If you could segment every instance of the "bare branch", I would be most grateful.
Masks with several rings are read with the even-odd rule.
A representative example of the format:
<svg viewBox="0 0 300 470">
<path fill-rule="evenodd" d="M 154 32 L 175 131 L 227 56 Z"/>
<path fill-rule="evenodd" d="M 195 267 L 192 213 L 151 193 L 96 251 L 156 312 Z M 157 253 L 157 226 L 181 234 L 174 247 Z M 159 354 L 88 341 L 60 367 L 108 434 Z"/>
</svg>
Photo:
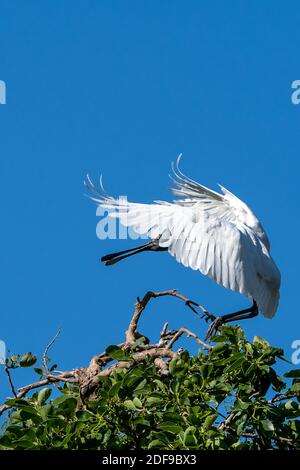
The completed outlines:
<svg viewBox="0 0 300 470">
<path fill-rule="evenodd" d="M 46 377 L 46 378 L 28 385 L 23 387 L 18 390 L 19 394 L 18 392 L 17 399 L 22 398 L 30 391 L 37 388 L 50 384 L 57 382 L 63 381 L 64 382 L 72 382 L 72 380 L 68 380 L 73 377 L 73 376 L 71 372 L 67 372 L 60 376 L 53 376 L 53 375 Z"/>
<path fill-rule="evenodd" d="M 194 338 L 197 343 L 201 345 L 202 348 L 206 350 L 210 350 L 211 348 L 209 345 L 204 342 L 194 333 L 187 329 L 183 327 L 178 330 L 170 341 L 167 346 L 167 348 L 172 348 L 172 347 L 177 340 L 185 333 L 188 336 L 186 337 L 190 337 Z"/>
<path fill-rule="evenodd" d="M 168 363 L 161 358 L 156 358 L 154 361 L 154 362 L 156 366 L 162 373 L 166 373 L 168 370 Z"/>
<path fill-rule="evenodd" d="M 7 365 L 6 363 L 4 369 L 7 376 L 10 387 L 12 392 L 15 397 L 17 397 L 17 394 L 14 386 L 12 381 L 10 373 L 9 368 Z"/>
<path fill-rule="evenodd" d="M 126 332 L 126 342 L 130 344 L 131 343 L 133 343 L 136 339 L 136 335 L 137 325 L 141 315 L 143 311 L 147 305 L 150 299 L 156 296 L 156 294 L 150 291 L 144 295 L 144 296 L 142 300 L 138 297 L 137 298 L 135 306 L 135 310 L 131 320 L 129 324 L 128 330 Z"/>
<path fill-rule="evenodd" d="M 166 334 L 168 326 L 168 322 L 165 322 L 162 329 L 160 333 L 160 339 L 158 345 L 161 346 L 165 346 L 166 342 Z"/>
<path fill-rule="evenodd" d="M 177 294 L 177 290 L 172 290 L 174 291 L 169 291 L 169 294 L 164 294 L 166 295 L 170 295 L 177 298 L 181 300 L 187 305 L 188 305 L 191 303 L 202 311 L 204 315 L 210 317 L 211 315 L 203 306 L 193 301 L 178 293 Z M 198 313 L 194 311 L 196 310 L 192 310 L 196 313 Z"/>
<path fill-rule="evenodd" d="M 178 352 L 176 352 L 166 348 L 160 348 L 154 347 L 156 348 L 149 349 L 135 354 L 132 361 L 121 361 L 105 369 L 98 374 L 101 376 L 105 376 L 109 375 L 115 368 L 121 368 L 128 369 L 137 364 L 145 360 L 147 356 L 153 358 L 153 359 L 165 357 L 173 359 L 173 358 L 178 356 Z"/>
<path fill-rule="evenodd" d="M 165 334 L 167 330 L 168 326 L 168 322 L 165 322 L 163 326 L 162 330 L 160 334 L 161 339 Z"/>
<path fill-rule="evenodd" d="M 135 306 L 135 310 L 127 331 L 126 332 L 126 342 L 130 344 L 135 341 L 136 335 L 137 325 L 141 315 L 151 298 L 157 298 L 165 296 L 171 296 L 183 301 L 185 305 L 189 306 L 196 315 L 198 314 L 194 307 L 198 308 L 203 312 L 201 318 L 205 318 L 207 319 L 211 318 L 215 318 L 201 305 L 189 299 L 178 293 L 177 293 L 176 289 L 164 291 L 156 292 L 148 291 L 144 296 L 142 300 L 138 297 Z"/>
<path fill-rule="evenodd" d="M 63 381 L 66 382 L 73 382 L 75 381 L 70 379 L 74 376 L 72 372 L 65 372 L 60 376 L 49 376 L 46 378 L 30 384 L 19 389 L 18 391 L 19 392 L 14 394 L 16 399 L 20 399 L 25 397 L 29 391 L 42 387 L 46 385 L 52 384 Z M 4 404 L 0 408 L 0 416 L 7 410 L 12 407 L 9 405 Z"/>
<path fill-rule="evenodd" d="M 45 370 L 48 376 L 50 373 L 47 362 L 47 356 L 48 352 L 60 334 L 61 332 L 60 328 L 55 335 L 47 345 L 44 351 L 43 356 L 43 365 Z"/>
<path fill-rule="evenodd" d="M 258 435 L 254 433 L 243 433 L 242 432 L 241 437 L 249 438 L 253 438 L 251 439 L 258 437 Z"/>
</svg>

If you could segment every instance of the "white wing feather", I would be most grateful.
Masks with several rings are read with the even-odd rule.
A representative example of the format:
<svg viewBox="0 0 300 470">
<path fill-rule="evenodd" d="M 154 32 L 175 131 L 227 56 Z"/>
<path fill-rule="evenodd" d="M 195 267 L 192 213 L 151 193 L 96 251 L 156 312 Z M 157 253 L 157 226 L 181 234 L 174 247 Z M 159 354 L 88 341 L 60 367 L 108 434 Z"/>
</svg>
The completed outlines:
<svg viewBox="0 0 300 470">
<path fill-rule="evenodd" d="M 101 182 L 102 195 L 98 193 L 89 179 L 86 185 L 94 194 L 93 200 L 104 208 L 108 210 L 111 217 L 119 218 L 121 223 L 125 226 L 130 227 L 139 235 L 146 234 L 153 239 L 159 237 L 159 244 L 168 248 L 169 253 L 185 266 L 199 271 L 221 285 L 257 301 L 259 310 L 266 316 L 270 318 L 275 314 L 279 299 L 280 273 L 269 253 L 267 244 L 263 240 L 268 240 L 258 221 L 250 209 L 234 195 L 222 187 L 223 195 L 213 191 L 183 175 L 178 168 L 179 158 L 174 169 L 176 189 L 172 189 L 173 193 L 181 198 L 173 203 L 159 202 L 152 204 L 140 204 L 112 198 L 105 193 Z M 258 224 L 257 231 L 246 224 L 250 216 L 255 218 Z"/>
</svg>

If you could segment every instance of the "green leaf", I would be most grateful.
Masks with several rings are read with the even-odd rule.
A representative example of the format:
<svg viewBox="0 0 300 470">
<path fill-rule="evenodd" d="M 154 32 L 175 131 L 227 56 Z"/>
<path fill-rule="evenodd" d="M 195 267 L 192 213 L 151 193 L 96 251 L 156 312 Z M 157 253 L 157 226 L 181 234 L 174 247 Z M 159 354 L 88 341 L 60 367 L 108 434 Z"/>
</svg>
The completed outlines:
<svg viewBox="0 0 300 470">
<path fill-rule="evenodd" d="M 245 426 L 247 421 L 247 416 L 248 415 L 244 414 L 237 420 L 235 424 L 237 425 L 236 432 L 239 437 L 244 431 Z"/>
<path fill-rule="evenodd" d="M 245 360 L 244 355 L 242 354 L 237 354 L 233 356 L 237 359 L 225 368 L 224 373 L 228 373 L 227 374 L 232 372 L 235 370 L 239 370 L 242 366 L 242 365 Z"/>
<path fill-rule="evenodd" d="M 273 386 L 276 391 L 280 391 L 285 388 L 286 384 L 285 383 L 278 374 L 277 374 L 273 368 L 270 368 L 269 377 Z"/>
<path fill-rule="evenodd" d="M 214 368 L 215 367 L 211 364 L 204 364 L 199 367 L 200 372 L 204 380 L 205 380 L 209 377 L 212 372 Z"/>
<path fill-rule="evenodd" d="M 111 436 L 111 434 L 112 434 L 110 429 L 105 433 L 102 443 L 103 441 L 103 444 L 107 443 L 109 440 Z"/>
<path fill-rule="evenodd" d="M 211 427 L 217 418 L 219 416 L 216 414 L 211 414 L 207 416 L 204 422 L 203 427 L 206 428 L 206 429 Z"/>
<path fill-rule="evenodd" d="M 147 427 L 151 425 L 149 420 L 146 419 L 142 417 L 140 417 L 134 420 L 135 425 L 147 426 Z"/>
<path fill-rule="evenodd" d="M 265 419 L 260 422 L 260 423 L 263 429 L 268 432 L 274 432 L 275 430 L 274 424 L 268 419 Z"/>
<path fill-rule="evenodd" d="M 52 408 L 52 404 L 47 404 L 43 406 L 42 406 L 40 410 L 40 414 L 43 419 L 43 420 L 47 420 L 48 416 L 49 416 L 49 414 L 53 407 Z"/>
<path fill-rule="evenodd" d="M 184 432 L 183 437 L 183 441 L 184 445 L 188 447 L 197 445 L 197 440 L 195 436 L 195 434 L 196 428 L 193 426 L 189 426 Z"/>
<path fill-rule="evenodd" d="M 23 367 L 30 367 L 36 363 L 37 361 L 37 357 L 31 354 L 33 353 L 30 352 L 24 355 L 20 358 L 20 366 Z"/>
<path fill-rule="evenodd" d="M 172 422 L 165 421 L 167 422 L 160 423 L 157 427 L 163 431 L 172 433 L 173 434 L 178 434 L 181 430 L 182 432 L 182 427 L 179 425 Z"/>
<path fill-rule="evenodd" d="M 251 401 L 246 402 L 240 399 L 237 399 L 237 401 L 234 407 L 235 409 L 240 410 L 247 410 L 252 403 Z"/>
<path fill-rule="evenodd" d="M 293 383 L 293 385 L 292 385 L 290 390 L 293 392 L 297 392 L 296 393 L 300 392 L 300 382 L 295 382 L 297 383 Z"/>
<path fill-rule="evenodd" d="M 114 396 L 118 395 L 120 389 L 122 384 L 120 383 L 122 382 L 118 382 L 113 385 L 112 386 L 109 391 L 109 395 L 110 397 L 114 397 Z"/>
<path fill-rule="evenodd" d="M 143 407 L 141 400 L 137 397 L 136 396 L 133 400 L 133 404 L 136 406 L 134 407 L 141 408 Z"/>
<path fill-rule="evenodd" d="M 228 350 L 230 347 L 230 345 L 228 343 L 224 342 L 220 342 L 215 346 L 214 346 L 211 352 L 211 354 L 215 355 L 220 353 L 224 351 L 224 350 Z"/>
<path fill-rule="evenodd" d="M 178 413 L 174 412 L 164 412 L 163 416 L 166 421 L 170 421 L 172 422 L 184 424 L 184 420 L 182 416 Z"/>
<path fill-rule="evenodd" d="M 123 385 L 125 385 L 127 387 L 136 387 L 137 383 L 140 382 L 140 378 L 144 375 L 144 370 L 139 366 L 134 366 L 131 370 L 127 371 L 123 379 Z"/>
<path fill-rule="evenodd" d="M 147 380 L 146 379 L 142 379 L 135 388 L 134 391 L 134 392 L 138 391 L 143 390 L 146 384 L 147 384 Z"/>
<path fill-rule="evenodd" d="M 37 398 L 38 403 L 39 405 L 43 405 L 47 400 L 50 396 L 52 392 L 53 391 L 49 388 L 43 388 L 43 389 L 39 391 Z"/>
<path fill-rule="evenodd" d="M 291 378 L 300 378 L 300 369 L 294 369 L 289 371 L 284 374 L 284 377 Z"/>
<path fill-rule="evenodd" d="M 59 405 L 63 403 L 68 400 L 69 396 L 70 395 L 64 395 L 60 396 L 54 399 L 53 402 L 54 405 Z"/>
<path fill-rule="evenodd" d="M 156 405 L 161 403 L 162 402 L 162 398 L 157 397 L 153 396 L 152 396 L 148 398 L 147 399 L 147 404 L 150 406 Z"/>
<path fill-rule="evenodd" d="M 76 416 L 79 421 L 86 422 L 93 420 L 94 416 L 91 412 L 84 410 L 79 410 L 76 412 Z"/>
<path fill-rule="evenodd" d="M 27 402 L 27 406 L 22 405 L 20 408 L 22 413 L 23 411 L 25 412 L 29 415 L 33 416 L 33 415 L 37 416 L 38 415 L 38 411 L 28 403 Z"/>
<path fill-rule="evenodd" d="M 160 380 L 156 379 L 152 382 L 155 383 L 157 385 L 160 390 L 165 391 L 167 390 L 167 388 L 163 382 Z"/>
<path fill-rule="evenodd" d="M 35 421 L 40 419 L 36 410 L 33 408 L 29 406 L 25 407 L 22 407 L 20 414 L 21 419 L 25 421 L 30 419 L 34 421 L 35 423 Z"/>
<path fill-rule="evenodd" d="M 135 350 L 137 346 L 143 345 L 149 342 L 149 341 L 146 337 L 142 336 L 140 337 L 135 341 L 133 343 L 131 347 L 132 350 Z"/>
<path fill-rule="evenodd" d="M 114 345 L 112 345 L 107 347 L 105 352 L 109 357 L 118 361 L 128 361 L 132 360 L 131 356 L 125 351 L 120 348 L 121 347 Z"/>
<path fill-rule="evenodd" d="M 25 399 L 9 399 L 5 401 L 5 404 L 9 406 L 16 406 L 20 407 L 25 406 L 30 406 L 29 402 Z"/>
<path fill-rule="evenodd" d="M 262 349 L 264 349 L 270 346 L 270 344 L 264 339 L 258 336 L 255 336 L 253 339 L 253 344 L 258 347 Z"/>
<path fill-rule="evenodd" d="M 16 448 L 17 449 L 32 449 L 37 445 L 31 439 L 25 436 L 24 437 L 17 441 Z"/>
<path fill-rule="evenodd" d="M 229 339 L 224 335 L 217 334 L 219 335 L 216 335 L 212 337 L 211 338 L 211 342 L 219 343 L 220 342 L 225 342 Z"/>
<path fill-rule="evenodd" d="M 297 407 L 296 403 L 291 400 L 288 400 L 284 405 L 285 409 L 288 410 L 294 410 L 294 406 L 296 405 Z"/>
<path fill-rule="evenodd" d="M 66 416 L 70 416 L 76 409 L 77 404 L 77 400 L 76 398 L 69 395 L 64 395 L 64 396 L 56 398 L 53 402 L 53 404 L 57 406 L 58 404 L 58 410 Z"/>
<path fill-rule="evenodd" d="M 124 402 L 124 406 L 129 409 L 132 410 L 136 410 L 136 407 L 133 401 L 131 400 L 125 400 Z"/>
<path fill-rule="evenodd" d="M 158 439 L 155 439 L 149 443 L 148 448 L 149 449 L 153 448 L 157 448 L 161 449 L 164 448 L 165 444 L 165 443 Z"/>
</svg>

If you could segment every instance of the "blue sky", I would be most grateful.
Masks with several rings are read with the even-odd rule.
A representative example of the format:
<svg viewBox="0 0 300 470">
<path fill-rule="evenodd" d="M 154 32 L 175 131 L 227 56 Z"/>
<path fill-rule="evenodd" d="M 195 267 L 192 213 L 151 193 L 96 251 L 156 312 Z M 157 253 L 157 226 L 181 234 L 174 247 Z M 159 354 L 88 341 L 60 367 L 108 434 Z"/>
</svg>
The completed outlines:
<svg viewBox="0 0 300 470">
<path fill-rule="evenodd" d="M 91 357 L 110 344 L 121 341 L 132 312 L 135 297 L 147 291 L 174 288 L 203 304 L 214 313 L 227 313 L 247 306 L 248 300 L 219 286 L 197 273 L 183 267 L 167 254 L 144 254 L 110 268 L 103 267 L 98 259 L 104 254 L 134 246 L 131 240 L 98 240 L 95 233 L 97 220 L 94 205 L 84 197 L 83 181 L 87 171 L 95 180 L 103 172 L 106 190 L 115 195 L 127 195 L 131 201 L 150 202 L 154 199 L 173 199 L 168 191 L 170 163 L 182 152 L 182 168 L 189 175 L 213 189 L 220 182 L 251 206 L 261 219 L 271 241 L 272 254 L 282 272 L 281 304 L 276 317 L 271 321 L 261 317 L 242 323 L 248 336 L 260 335 L 286 350 L 286 357 L 291 358 L 291 342 L 300 338 L 300 322 L 298 312 L 298 280 L 300 107 L 291 103 L 291 82 L 300 78 L 298 46 L 300 39 L 300 10 L 298 2 L 289 2 L 288 6 L 279 1 L 252 2 L 234 1 L 79 1 L 16 1 L 0 0 L 0 77 L 7 85 L 7 105 L 0 105 L 1 243 L 1 338 L 12 352 L 19 353 L 32 351 L 40 357 L 46 344 L 60 326 L 63 332 L 50 353 L 61 369 L 86 365 Z M 165 320 L 173 327 L 185 326 L 203 335 L 205 327 L 174 299 L 162 299 L 153 302 L 144 315 L 140 330 L 154 340 Z M 0 368 L 1 396 L 8 394 L 2 367 Z M 30 380 L 29 373 L 15 374 L 18 385 Z"/>
</svg>

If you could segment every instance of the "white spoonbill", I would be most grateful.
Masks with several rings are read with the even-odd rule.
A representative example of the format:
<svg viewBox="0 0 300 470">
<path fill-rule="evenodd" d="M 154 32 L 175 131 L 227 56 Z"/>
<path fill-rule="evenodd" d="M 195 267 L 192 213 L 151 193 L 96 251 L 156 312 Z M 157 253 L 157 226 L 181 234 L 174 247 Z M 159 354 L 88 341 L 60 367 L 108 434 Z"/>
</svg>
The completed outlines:
<svg viewBox="0 0 300 470">
<path fill-rule="evenodd" d="M 248 206 L 232 193 L 220 185 L 223 194 L 214 191 L 185 176 L 179 168 L 180 155 L 173 167 L 173 181 L 176 186 L 172 191 L 178 199 L 172 202 L 156 201 L 152 204 L 131 203 L 126 200 L 113 198 L 105 193 L 100 179 L 100 193 L 88 177 L 85 183 L 89 190 L 93 193 L 91 197 L 96 203 L 108 211 L 111 217 L 119 218 L 123 226 L 132 227 L 137 234 L 147 234 L 150 241 L 140 246 L 104 256 L 101 260 L 107 265 L 112 265 L 133 255 L 147 251 L 159 252 L 167 251 L 185 266 L 199 271 L 221 285 L 244 295 L 253 300 L 253 305 L 247 309 L 217 317 L 210 315 L 209 319 L 213 320 L 208 332 L 209 337 L 224 323 L 254 317 L 260 312 L 267 318 L 272 318 L 277 310 L 279 301 L 280 273 L 270 254 L 270 245 L 268 237 L 259 220 Z"/>
</svg>

